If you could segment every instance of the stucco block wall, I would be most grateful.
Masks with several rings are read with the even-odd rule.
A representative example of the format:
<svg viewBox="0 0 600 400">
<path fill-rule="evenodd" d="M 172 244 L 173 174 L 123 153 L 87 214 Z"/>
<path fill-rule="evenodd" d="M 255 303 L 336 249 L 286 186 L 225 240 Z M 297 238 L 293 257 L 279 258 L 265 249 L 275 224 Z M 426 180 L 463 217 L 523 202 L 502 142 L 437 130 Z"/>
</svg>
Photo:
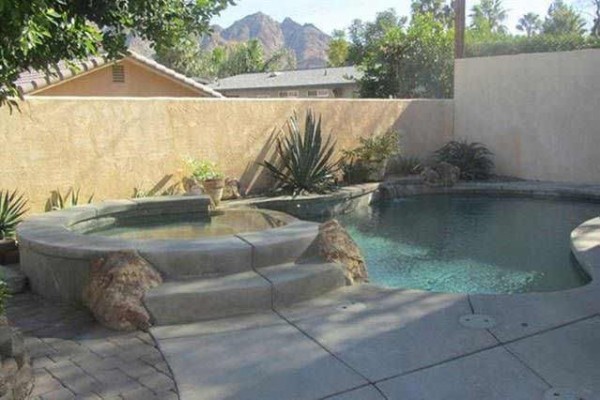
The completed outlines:
<svg viewBox="0 0 600 400">
<path fill-rule="evenodd" d="M 484 143 L 495 153 L 498 172 L 507 175 L 536 180 L 562 181 L 580 183 L 600 183 L 600 86 L 600 50 L 579 51 L 541 54 L 534 54 L 458 60 L 456 64 L 455 103 L 455 135 L 459 138 L 466 138 Z"/>
<path fill-rule="evenodd" d="M 10 114 L 6 108 L 0 109 L 0 139 L 3 145 L 3 167 L 0 176 L 0 188 L 23 190 L 31 200 L 32 212 L 41 210 L 51 190 L 59 188 L 64 191 L 71 185 L 81 188 L 82 197 L 94 193 L 97 200 L 131 197 L 135 186 L 150 187 L 167 175 L 184 173 L 182 158 L 189 155 L 214 161 L 230 176 L 240 179 L 244 186 L 253 189 L 266 182 L 255 162 L 264 160 L 272 148 L 268 143 L 296 109 L 301 117 L 309 107 L 323 115 L 325 133 L 334 133 L 339 149 L 354 147 L 360 137 L 381 133 L 393 127 L 401 130 L 403 152 L 408 155 L 426 155 L 453 137 L 453 106 L 451 101 L 349 100 L 314 100 L 156 99 L 72 98 L 33 97 L 21 105 L 21 113 Z"/>
<path fill-rule="evenodd" d="M 120 97 L 125 96 L 155 97 L 159 96 L 170 97 L 203 97 L 203 95 L 181 83 L 139 64 L 127 59 L 117 63 L 124 66 L 125 76 L 125 83 L 113 83 L 112 64 L 102 67 L 87 74 L 77 76 L 70 80 L 51 86 L 36 93 L 40 96 L 97 96 L 101 97 L 112 96 Z"/>
</svg>

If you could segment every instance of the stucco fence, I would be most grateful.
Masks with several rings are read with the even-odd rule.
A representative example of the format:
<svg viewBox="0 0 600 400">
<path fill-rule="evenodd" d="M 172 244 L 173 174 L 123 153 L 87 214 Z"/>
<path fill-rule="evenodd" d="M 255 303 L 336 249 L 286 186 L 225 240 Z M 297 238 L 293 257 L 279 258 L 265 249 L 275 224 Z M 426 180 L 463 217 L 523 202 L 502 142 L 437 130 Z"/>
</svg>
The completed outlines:
<svg viewBox="0 0 600 400">
<path fill-rule="evenodd" d="M 600 72 L 600 49 L 578 51 L 465 59 L 456 61 L 455 88 L 455 132 L 457 137 L 482 142 L 494 152 L 497 170 L 500 174 L 534 180 L 600 184 Z"/>
<path fill-rule="evenodd" d="M 227 176 L 238 179 L 245 188 L 256 191 L 267 183 L 264 172 L 257 163 L 271 156 L 273 140 L 295 110 L 302 119 L 308 108 L 323 116 L 324 132 L 334 134 L 339 150 L 355 147 L 360 137 L 383 133 L 392 128 L 401 131 L 401 151 L 407 155 L 426 156 L 453 137 L 453 102 L 448 100 L 275 100 L 251 99 L 82 98 L 31 97 L 10 115 L 8 108 L 0 108 L 0 139 L 2 143 L 2 172 L 0 176 L 0 188 L 21 190 L 29 198 L 32 212 L 41 212 L 52 190 L 59 189 L 64 192 L 71 186 L 81 188 L 81 198 L 94 194 L 96 200 L 131 198 L 135 187 L 149 188 L 167 176 L 174 175 L 174 179 L 180 178 L 184 171 L 183 157 L 190 156 L 216 162 Z"/>
</svg>

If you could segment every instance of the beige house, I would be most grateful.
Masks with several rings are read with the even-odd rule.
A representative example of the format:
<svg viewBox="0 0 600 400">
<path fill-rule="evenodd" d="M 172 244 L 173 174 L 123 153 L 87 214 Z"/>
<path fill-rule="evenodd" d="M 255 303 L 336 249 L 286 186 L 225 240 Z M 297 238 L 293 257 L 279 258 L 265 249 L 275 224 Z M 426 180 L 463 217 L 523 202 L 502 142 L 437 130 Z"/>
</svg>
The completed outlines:
<svg viewBox="0 0 600 400">
<path fill-rule="evenodd" d="M 56 73 L 49 75 L 45 72 L 35 71 L 27 71 L 21 74 L 16 83 L 22 93 L 29 96 L 56 96 L 147 97 L 224 97 L 209 87 L 174 71 L 148 58 L 130 51 L 129 55 L 118 61 L 108 61 L 103 58 L 95 58 L 76 64 L 76 68 L 71 67 L 64 63 L 59 63 Z"/>
<path fill-rule="evenodd" d="M 355 67 L 342 67 L 338 68 L 324 68 L 290 71 L 255 73 L 238 75 L 218 80 L 210 86 L 227 97 L 262 98 L 353 98 L 358 97 L 359 86 L 357 80 L 362 77 L 362 73 Z"/>
</svg>

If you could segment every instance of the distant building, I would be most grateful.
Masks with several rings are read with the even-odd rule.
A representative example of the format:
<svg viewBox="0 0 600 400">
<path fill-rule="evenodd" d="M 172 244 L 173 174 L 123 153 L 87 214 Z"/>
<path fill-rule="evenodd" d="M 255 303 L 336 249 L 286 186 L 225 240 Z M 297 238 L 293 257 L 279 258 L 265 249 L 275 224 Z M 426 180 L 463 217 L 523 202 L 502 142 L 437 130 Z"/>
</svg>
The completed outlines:
<svg viewBox="0 0 600 400">
<path fill-rule="evenodd" d="M 31 96 L 73 96 L 92 97 L 96 96 L 143 97 L 224 97 L 209 87 L 174 71 L 148 58 L 131 51 L 127 56 L 117 61 L 108 61 L 103 58 L 93 58 L 83 62 L 75 63 L 76 69 L 63 62 L 59 63 L 57 68 L 52 68 L 53 75 L 42 71 L 26 71 L 22 73 L 16 83 L 22 93 Z"/>
<path fill-rule="evenodd" d="M 358 97 L 358 85 L 357 81 L 363 74 L 354 67 L 341 67 L 339 68 L 327 68 L 274 72 L 243 74 L 221 79 L 210 85 L 215 90 L 227 97 L 262 98 L 353 98 Z"/>
</svg>

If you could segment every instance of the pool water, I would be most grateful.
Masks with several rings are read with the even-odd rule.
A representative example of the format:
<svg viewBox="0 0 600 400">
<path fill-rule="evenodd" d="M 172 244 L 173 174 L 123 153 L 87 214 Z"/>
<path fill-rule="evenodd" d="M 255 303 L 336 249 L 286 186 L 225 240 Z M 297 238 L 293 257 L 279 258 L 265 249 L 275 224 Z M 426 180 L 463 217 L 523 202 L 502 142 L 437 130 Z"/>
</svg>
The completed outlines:
<svg viewBox="0 0 600 400">
<path fill-rule="evenodd" d="M 189 240 L 238 234 L 265 230 L 285 225 L 284 221 L 272 217 L 268 214 L 257 211 L 245 211 L 232 210 L 225 212 L 213 213 L 210 217 L 200 214 L 188 214 L 168 216 L 127 218 L 118 220 L 111 224 L 85 232 L 87 234 L 119 238 L 127 240 Z"/>
<path fill-rule="evenodd" d="M 570 232 L 582 223 L 600 214 L 600 204 L 570 201 L 474 196 L 421 196 L 381 203 L 340 218 L 363 252 L 367 263 L 371 282 L 385 287 L 418 289 L 437 292 L 490 294 L 557 291 L 578 287 L 589 283 L 590 278 L 576 262 L 570 250 Z"/>
</svg>

